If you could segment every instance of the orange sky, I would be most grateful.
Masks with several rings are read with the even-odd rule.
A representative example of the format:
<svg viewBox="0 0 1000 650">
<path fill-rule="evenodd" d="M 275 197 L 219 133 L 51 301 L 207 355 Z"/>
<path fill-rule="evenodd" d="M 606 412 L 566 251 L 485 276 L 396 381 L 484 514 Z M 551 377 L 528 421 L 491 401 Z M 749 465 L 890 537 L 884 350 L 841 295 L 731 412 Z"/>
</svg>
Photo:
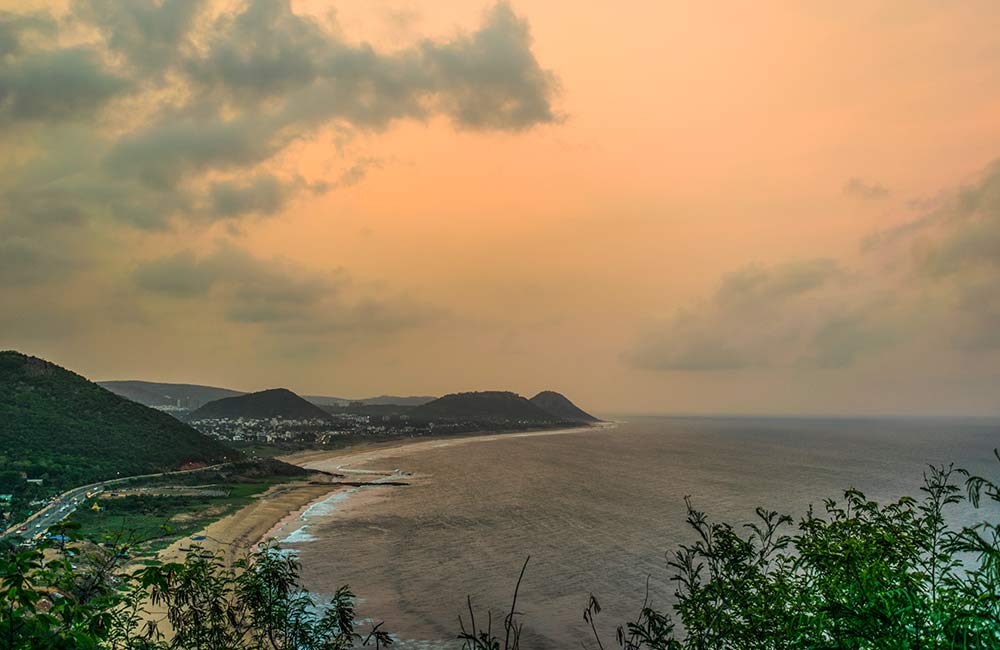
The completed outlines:
<svg viewBox="0 0 1000 650">
<path fill-rule="evenodd" d="M 115 43 L 111 29 L 79 8 L 90 3 L 106 15 L 126 2 L 90 0 L 56 6 L 57 32 L 10 23 L 27 36 L 1 61 L 0 79 L 22 79 L 34 59 L 59 48 L 90 46 L 105 69 L 135 82 L 91 107 L 80 98 L 42 96 L 40 101 L 76 103 L 72 114 L 37 117 L 24 108 L 39 89 L 24 82 L 0 113 L 6 171 L 0 231 L 10 246 L 1 289 L 0 345 L 45 357 L 95 379 L 141 379 L 214 384 L 249 390 L 282 385 L 303 393 L 360 396 L 382 393 L 435 394 L 467 389 L 558 390 L 598 412 L 857 413 L 995 413 L 999 339 L 982 333 L 1000 324 L 1000 305 L 974 296 L 999 294 L 1000 216 L 1000 182 L 990 165 L 1000 151 L 1000 7 L 994 2 L 650 2 L 625 5 L 524 0 L 502 6 L 530 28 L 531 42 L 512 41 L 463 67 L 477 53 L 401 68 L 400 86 L 434 73 L 426 116 L 399 115 L 383 125 L 332 109 L 261 158 L 187 171 L 177 185 L 202 202 L 207 182 L 242 184 L 264 172 L 289 184 L 273 212 L 220 217 L 196 206 L 179 207 L 153 229 L 102 215 L 103 203 L 71 225 L 49 226 L 45 214 L 17 212 L 31 171 L 76 149 L 71 169 L 93 166 L 104 181 L 65 183 L 74 191 L 113 181 L 114 147 L 146 128 L 211 114 L 229 120 L 292 103 L 294 67 L 263 83 L 273 61 L 240 43 L 250 79 L 237 88 L 232 67 L 207 82 L 216 35 L 210 17 L 243 13 L 242 2 L 200 7 L 184 40 L 139 74 L 138 54 Z M 490 26 L 517 31 L 489 3 L 312 0 L 291 3 L 292 16 L 319 26 L 327 41 L 389 55 L 431 45 L 447 55 Z M 492 111 L 512 88 L 544 92 L 553 117 L 479 126 L 447 107 L 454 100 Z M 85 257 L 52 279 L 24 269 L 43 258 L 39 251 Z M 558 82 L 521 85 L 534 67 L 507 69 L 522 54 Z M 872 235 L 912 221 L 917 225 L 886 246 L 864 247 Z M 67 136 L 99 139 L 110 153 L 88 157 Z M 335 55 L 302 45 L 302 66 Z M 941 273 L 927 260 L 961 258 Z M 143 195 L 142 206 L 163 202 L 166 194 Z M 969 191 L 986 198 L 970 207 L 961 198 Z M 295 312 L 282 282 L 305 307 Z M 0 3 L 23 17 L 22 3 Z M 308 41 L 293 30 L 292 48 Z M 347 183 L 345 170 L 365 168 Z M 258 45 L 265 51 L 276 27 Z"/>
</svg>

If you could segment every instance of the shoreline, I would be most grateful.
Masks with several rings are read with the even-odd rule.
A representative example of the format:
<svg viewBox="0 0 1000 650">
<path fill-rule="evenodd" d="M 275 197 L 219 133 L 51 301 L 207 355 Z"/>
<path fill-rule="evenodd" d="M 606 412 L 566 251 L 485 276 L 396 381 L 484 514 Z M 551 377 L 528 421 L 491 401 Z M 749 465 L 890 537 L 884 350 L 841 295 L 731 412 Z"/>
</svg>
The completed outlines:
<svg viewBox="0 0 1000 650">
<path fill-rule="evenodd" d="M 608 430 L 617 428 L 618 422 L 604 421 L 593 424 L 549 429 L 532 429 L 501 432 L 485 431 L 463 434 L 447 434 L 424 436 L 373 442 L 362 441 L 339 449 L 323 450 L 308 450 L 275 457 L 279 460 L 308 469 L 318 469 L 312 465 L 340 458 L 349 458 L 354 463 L 383 456 L 399 450 L 422 451 L 443 446 L 456 445 L 510 438 L 558 435 L 588 431 Z"/>
<path fill-rule="evenodd" d="M 277 484 L 242 508 L 213 522 L 197 532 L 178 540 L 156 554 L 156 559 L 165 562 L 180 561 L 190 546 L 197 545 L 211 552 L 223 551 L 228 565 L 250 550 L 254 550 L 269 542 L 313 508 L 333 497 L 360 489 L 359 484 L 330 477 L 331 481 L 299 480 Z M 617 425 L 613 421 L 573 427 L 505 432 L 483 432 L 464 435 L 444 435 L 373 442 L 361 442 L 338 449 L 301 451 L 277 458 L 285 462 L 309 469 L 334 473 L 343 471 L 349 466 L 368 462 L 403 451 L 417 453 L 445 446 L 483 442 L 512 437 L 532 437 L 614 429 Z M 364 483 L 362 487 L 379 486 L 379 480 L 405 477 L 395 472 L 378 472 L 380 479 Z"/>
</svg>

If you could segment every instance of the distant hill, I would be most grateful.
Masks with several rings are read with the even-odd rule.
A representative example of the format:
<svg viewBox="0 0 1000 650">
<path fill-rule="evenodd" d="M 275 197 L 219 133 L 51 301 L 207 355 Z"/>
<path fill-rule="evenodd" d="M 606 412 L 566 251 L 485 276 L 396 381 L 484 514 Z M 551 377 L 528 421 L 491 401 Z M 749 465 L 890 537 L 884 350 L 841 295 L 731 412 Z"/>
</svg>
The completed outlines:
<svg viewBox="0 0 1000 650">
<path fill-rule="evenodd" d="M 562 394 L 554 391 L 542 391 L 530 399 L 531 402 L 546 412 L 562 420 L 584 423 L 600 422 L 599 419 L 582 410 Z"/>
<path fill-rule="evenodd" d="M 430 396 L 394 396 L 384 395 L 376 397 L 359 399 L 355 400 L 344 398 L 325 396 L 304 396 L 305 399 L 319 406 L 347 406 L 353 404 L 361 404 L 365 406 L 418 406 L 432 401 L 437 398 Z"/>
<path fill-rule="evenodd" d="M 367 404 L 355 402 L 351 402 L 349 405 L 341 406 L 332 404 L 328 405 L 321 405 L 320 407 L 332 415 L 363 415 L 377 417 L 408 414 L 415 407 L 411 406 L 394 404 Z"/>
<path fill-rule="evenodd" d="M 383 395 L 377 397 L 367 398 L 360 400 L 363 404 L 375 406 L 382 405 L 419 406 L 433 401 L 438 398 L 431 396 L 401 396 Z"/>
<path fill-rule="evenodd" d="M 329 406 L 344 406 L 350 403 L 352 400 L 345 398 L 326 396 L 306 395 L 302 398 L 318 406 L 324 407 Z"/>
<path fill-rule="evenodd" d="M 276 388 L 212 401 L 190 413 L 187 419 L 193 421 L 206 419 L 241 418 L 267 419 L 271 418 L 292 419 L 329 419 L 329 414 L 318 406 L 308 401 L 289 390 L 282 388 Z"/>
<path fill-rule="evenodd" d="M 186 464 L 212 464 L 240 455 L 223 444 L 204 435 L 164 413 L 123 398 L 80 376 L 47 361 L 12 351 L 0 352 L 0 465 L 3 469 L 27 472 L 28 478 L 43 477 L 48 484 L 59 486 L 79 485 L 119 475 L 135 475 L 175 469 Z"/>
<path fill-rule="evenodd" d="M 101 386 L 120 396 L 150 407 L 173 407 L 177 409 L 194 410 L 211 401 L 244 394 L 243 392 L 224 388 L 200 385 L 165 383 L 130 380 L 108 381 L 96 382 Z"/>
<path fill-rule="evenodd" d="M 545 411 L 525 398 L 512 392 L 500 391 L 486 391 L 450 394 L 411 409 L 407 412 L 411 418 L 417 420 L 452 419 L 524 421 L 543 423 L 554 423 L 562 419 Z"/>
</svg>

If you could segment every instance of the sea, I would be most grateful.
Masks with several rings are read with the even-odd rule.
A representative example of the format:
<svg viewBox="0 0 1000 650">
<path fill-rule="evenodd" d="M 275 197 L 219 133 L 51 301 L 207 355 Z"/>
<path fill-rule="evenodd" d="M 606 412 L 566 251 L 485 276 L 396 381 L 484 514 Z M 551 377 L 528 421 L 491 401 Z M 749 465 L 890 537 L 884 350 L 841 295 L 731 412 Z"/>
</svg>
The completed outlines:
<svg viewBox="0 0 1000 650">
<path fill-rule="evenodd" d="M 881 503 L 918 493 L 928 466 L 952 464 L 1000 480 L 1000 465 L 993 452 L 1000 444 L 1000 419 L 868 419 L 661 417 L 618 416 L 610 427 L 560 433 L 516 434 L 426 442 L 352 459 L 313 463 L 314 468 L 348 472 L 395 484 L 358 488 L 317 503 L 287 529 L 282 544 L 300 557 L 305 588 L 326 595 L 347 584 L 358 596 L 358 614 L 367 623 L 381 622 L 403 649 L 459 648 L 458 634 L 471 623 L 470 608 L 481 628 L 491 618 L 494 631 L 501 630 L 521 570 L 527 560 L 516 607 L 523 625 L 522 648 L 597 648 L 593 631 L 582 615 L 592 596 L 602 607 L 594 622 L 605 647 L 613 647 L 616 627 L 636 617 L 646 598 L 657 608 L 670 610 L 675 588 L 666 559 L 681 544 L 693 541 L 693 531 L 685 524 L 685 496 L 711 519 L 741 524 L 753 519 L 757 505 L 791 515 L 798 521 L 810 506 L 822 511 L 824 498 L 842 499 L 844 489 L 855 487 Z M 991 503 L 977 512 L 969 508 L 955 514 L 958 526 L 980 518 L 999 519 L 1000 510 Z"/>
</svg>

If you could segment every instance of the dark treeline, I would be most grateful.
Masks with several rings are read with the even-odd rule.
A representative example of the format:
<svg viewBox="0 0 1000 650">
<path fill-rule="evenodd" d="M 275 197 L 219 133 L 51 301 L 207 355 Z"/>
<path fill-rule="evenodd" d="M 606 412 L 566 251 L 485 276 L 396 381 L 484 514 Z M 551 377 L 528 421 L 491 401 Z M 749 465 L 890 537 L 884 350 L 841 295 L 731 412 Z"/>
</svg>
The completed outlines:
<svg viewBox="0 0 1000 650">
<path fill-rule="evenodd" d="M 755 522 L 741 527 L 711 521 L 689 503 L 687 518 L 696 540 L 667 554 L 677 591 L 672 613 L 646 602 L 634 620 L 621 625 L 612 640 L 598 634 L 601 607 L 598 597 L 581 598 L 584 622 L 593 629 L 593 648 L 633 650 L 849 650 L 986 649 L 1000 647 L 1000 523 L 988 520 L 960 528 L 949 525 L 955 508 L 981 507 L 983 500 L 1000 501 L 1000 487 L 993 481 L 948 468 L 930 468 L 920 495 L 880 505 L 853 488 L 795 522 L 791 517 L 758 508 Z M 301 588 L 297 561 L 271 545 L 229 568 L 220 557 L 192 547 L 184 561 L 124 571 L 128 542 L 120 535 L 102 542 L 70 541 L 74 557 L 45 548 L 22 549 L 11 545 L 0 553 L 0 648 L 31 650 L 73 648 L 130 650 L 319 650 L 390 645 L 393 638 L 379 625 L 356 629 L 354 595 L 346 585 L 324 604 Z M 477 613 L 471 601 L 456 631 L 456 646 L 469 650 L 520 649 L 525 622 L 518 613 L 516 591 L 506 614 Z"/>
</svg>

